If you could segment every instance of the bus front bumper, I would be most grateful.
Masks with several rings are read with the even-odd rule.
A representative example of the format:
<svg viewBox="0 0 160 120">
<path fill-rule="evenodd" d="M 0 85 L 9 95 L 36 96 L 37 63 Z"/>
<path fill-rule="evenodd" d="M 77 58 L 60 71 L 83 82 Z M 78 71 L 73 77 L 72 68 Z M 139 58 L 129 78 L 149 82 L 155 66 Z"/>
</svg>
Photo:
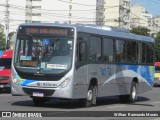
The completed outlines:
<svg viewBox="0 0 160 120">
<path fill-rule="evenodd" d="M 12 83 L 11 92 L 13 96 L 24 96 L 39 97 L 44 97 L 57 98 L 61 98 L 70 99 L 74 96 L 72 96 L 72 92 L 69 89 L 65 88 L 45 88 L 35 87 L 31 87 L 23 86 Z"/>
</svg>

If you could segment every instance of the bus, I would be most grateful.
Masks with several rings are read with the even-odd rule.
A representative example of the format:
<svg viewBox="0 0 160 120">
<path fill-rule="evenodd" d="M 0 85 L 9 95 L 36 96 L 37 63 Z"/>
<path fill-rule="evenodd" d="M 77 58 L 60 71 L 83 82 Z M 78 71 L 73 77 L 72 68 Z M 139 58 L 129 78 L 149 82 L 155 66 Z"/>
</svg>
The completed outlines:
<svg viewBox="0 0 160 120">
<path fill-rule="evenodd" d="M 77 24 L 43 23 L 33 23 L 31 24 L 22 24 L 18 27 L 12 64 L 12 95 L 14 96 L 21 95 L 29 96 L 32 98 L 34 105 L 42 105 L 51 98 L 68 99 L 75 99 L 79 100 L 81 104 L 87 107 L 94 105 L 96 105 L 96 101 L 98 97 L 109 96 L 119 96 L 120 101 L 126 101 L 135 102 L 138 94 L 152 89 L 154 78 L 154 45 L 155 41 L 153 38 L 149 37 L 132 34 L 127 29 L 121 28 L 116 28 L 104 26 L 85 25 Z"/>
<path fill-rule="evenodd" d="M 154 81 L 154 85 L 156 86 L 160 85 L 160 62 L 155 62 L 155 68 Z"/>
<path fill-rule="evenodd" d="M 12 56 L 13 50 L 7 50 L 5 51 L 4 51 L 0 57 L 0 89 L 3 90 L 9 90 L 10 92 L 11 84 L 11 66 Z"/>
</svg>

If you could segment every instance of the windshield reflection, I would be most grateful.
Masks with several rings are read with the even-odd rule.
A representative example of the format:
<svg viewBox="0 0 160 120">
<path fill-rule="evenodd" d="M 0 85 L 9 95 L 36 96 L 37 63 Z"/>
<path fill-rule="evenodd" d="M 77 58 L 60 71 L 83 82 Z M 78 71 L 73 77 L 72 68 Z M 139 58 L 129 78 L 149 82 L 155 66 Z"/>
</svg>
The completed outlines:
<svg viewBox="0 0 160 120">
<path fill-rule="evenodd" d="M 49 73 L 51 72 L 60 73 L 70 69 L 71 65 L 72 57 L 73 44 L 73 40 L 68 38 L 56 38 L 48 37 L 50 38 L 42 37 L 18 37 L 17 44 L 18 47 L 16 49 L 15 60 L 16 68 L 18 68 L 22 69 L 22 68 L 31 72 L 31 71 L 35 72 L 34 70 L 40 69 L 41 71 L 45 73 L 45 72 Z"/>
</svg>

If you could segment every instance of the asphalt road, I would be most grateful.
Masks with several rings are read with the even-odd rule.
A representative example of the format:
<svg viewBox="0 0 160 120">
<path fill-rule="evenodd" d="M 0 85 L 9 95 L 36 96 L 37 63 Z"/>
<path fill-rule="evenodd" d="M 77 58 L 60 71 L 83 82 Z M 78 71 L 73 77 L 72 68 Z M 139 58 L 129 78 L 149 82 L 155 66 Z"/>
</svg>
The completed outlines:
<svg viewBox="0 0 160 120">
<path fill-rule="evenodd" d="M 41 113 L 41 111 L 48 111 L 44 113 L 42 113 L 43 116 L 43 114 L 47 115 L 48 117 L 49 118 L 45 118 L 46 120 L 50 119 L 54 119 L 53 118 L 48 116 L 50 116 L 54 116 L 55 119 L 59 119 L 64 120 L 66 119 L 71 120 L 76 118 L 76 120 L 84 119 L 95 120 L 100 119 L 107 120 L 105 119 L 119 120 L 123 119 L 124 120 L 133 119 L 135 120 L 136 118 L 142 120 L 144 119 L 144 117 L 131 117 L 129 118 L 124 116 L 123 112 L 128 110 L 127 114 L 129 113 L 133 113 L 137 111 L 144 113 L 151 111 L 155 113 L 159 114 L 159 117 L 145 117 L 145 120 L 147 119 L 150 120 L 150 119 L 155 120 L 160 120 L 160 112 L 156 112 L 160 110 L 160 87 L 154 87 L 153 90 L 142 93 L 138 95 L 138 99 L 135 103 L 129 104 L 131 103 L 121 103 L 118 98 L 117 96 L 112 96 L 108 97 L 98 98 L 97 102 L 97 106 L 86 108 L 80 106 L 78 101 L 76 100 L 65 100 L 53 99 L 45 104 L 44 106 L 38 107 L 34 106 L 34 105 L 31 98 L 27 96 L 13 96 L 9 93 L 1 93 L 0 96 L 0 110 L 1 112 L 8 111 L 16 112 L 16 111 L 25 113 L 25 111 Z M 119 117 L 106 117 L 110 115 L 114 116 L 112 115 L 116 113 L 119 113 Z M 8 120 L 9 119 L 13 119 L 17 120 L 17 118 L 0 118 L 0 119 L 4 119 Z M 33 119 L 31 118 L 22 118 L 28 120 Z"/>
</svg>

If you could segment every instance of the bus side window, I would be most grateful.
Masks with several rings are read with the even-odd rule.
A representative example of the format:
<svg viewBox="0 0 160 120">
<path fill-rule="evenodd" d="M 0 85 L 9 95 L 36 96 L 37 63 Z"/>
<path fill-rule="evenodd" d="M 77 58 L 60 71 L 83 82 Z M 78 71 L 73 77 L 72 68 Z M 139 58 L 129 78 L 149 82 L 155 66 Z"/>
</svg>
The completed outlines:
<svg viewBox="0 0 160 120">
<path fill-rule="evenodd" d="M 85 62 L 86 60 L 86 43 L 84 42 L 80 42 L 79 45 L 79 62 Z"/>
</svg>

